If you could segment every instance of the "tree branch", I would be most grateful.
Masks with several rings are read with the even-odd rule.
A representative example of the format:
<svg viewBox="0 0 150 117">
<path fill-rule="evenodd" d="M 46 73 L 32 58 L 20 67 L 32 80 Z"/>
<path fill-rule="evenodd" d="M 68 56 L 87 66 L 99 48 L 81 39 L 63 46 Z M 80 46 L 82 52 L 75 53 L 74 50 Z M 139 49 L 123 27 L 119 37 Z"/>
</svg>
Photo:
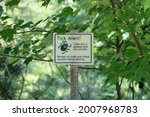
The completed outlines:
<svg viewBox="0 0 150 117">
<path fill-rule="evenodd" d="M 39 29 L 35 30 L 31 30 L 25 31 L 19 31 L 15 33 L 17 34 L 21 34 L 30 33 L 37 32 L 35 33 L 42 32 L 50 32 L 50 31 Z"/>
<path fill-rule="evenodd" d="M 142 47 L 138 39 L 137 35 L 133 32 L 131 32 L 131 34 L 133 37 L 140 52 L 142 58 L 144 57 L 143 50 L 142 52 Z"/>
<path fill-rule="evenodd" d="M 6 61 L 4 61 L 4 63 L 5 69 L 8 75 L 9 79 L 13 78 L 12 77 L 12 76 L 9 69 L 8 65 Z"/>
<path fill-rule="evenodd" d="M 68 83 L 70 86 L 71 84 L 64 75 L 58 66 L 56 65 L 57 68 L 61 75 L 67 84 Z"/>
<path fill-rule="evenodd" d="M 54 80 L 53 78 L 52 80 L 48 86 L 42 91 L 41 91 L 39 95 L 34 98 L 36 100 L 37 100 L 42 96 L 43 96 L 46 91 L 50 88 L 49 86 L 53 84 Z"/>
<path fill-rule="evenodd" d="M 0 54 L 0 56 L 5 57 L 9 57 L 21 59 L 27 59 L 29 57 L 23 56 L 12 55 L 4 54 Z M 32 60 L 41 61 L 48 62 L 52 62 L 54 60 L 50 59 L 48 60 L 37 58 L 32 58 Z"/>
<path fill-rule="evenodd" d="M 123 82 L 123 79 L 125 78 L 121 78 L 120 84 L 119 84 L 120 86 L 120 88 Z"/>
<path fill-rule="evenodd" d="M 83 67 L 79 67 L 77 68 L 81 69 L 94 70 L 98 70 L 98 71 L 102 69 L 98 68 L 93 68 Z"/>
<path fill-rule="evenodd" d="M 116 4 L 119 9 L 122 10 L 122 7 L 118 0 L 113 0 L 114 6 Z"/>
</svg>

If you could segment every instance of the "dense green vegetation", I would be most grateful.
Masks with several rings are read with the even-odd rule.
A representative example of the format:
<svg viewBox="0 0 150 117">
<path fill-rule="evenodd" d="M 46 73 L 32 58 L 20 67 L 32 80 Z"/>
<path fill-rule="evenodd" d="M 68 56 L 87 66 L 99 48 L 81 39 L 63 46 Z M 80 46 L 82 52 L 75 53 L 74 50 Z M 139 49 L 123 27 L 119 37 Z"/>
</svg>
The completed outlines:
<svg viewBox="0 0 150 117">
<path fill-rule="evenodd" d="M 73 30 L 79 32 L 90 32 L 94 34 L 94 65 L 79 66 L 79 86 L 78 84 L 79 99 L 150 99 L 150 4 L 149 0 L 1 0 L 0 3 L 0 99 L 70 99 L 70 85 L 69 81 L 70 75 L 70 67 L 66 65 L 62 66 L 58 66 L 52 63 L 53 47 L 53 33 L 63 34 Z"/>
</svg>

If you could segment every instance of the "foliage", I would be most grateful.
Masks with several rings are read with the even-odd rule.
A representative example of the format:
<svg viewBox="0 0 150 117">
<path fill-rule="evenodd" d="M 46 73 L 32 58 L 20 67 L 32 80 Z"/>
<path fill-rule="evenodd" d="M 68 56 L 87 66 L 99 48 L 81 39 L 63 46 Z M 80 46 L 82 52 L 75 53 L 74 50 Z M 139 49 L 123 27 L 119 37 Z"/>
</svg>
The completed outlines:
<svg viewBox="0 0 150 117">
<path fill-rule="evenodd" d="M 80 77 L 79 84 L 79 92 L 83 95 L 84 99 L 132 99 L 130 98 L 141 99 L 137 94 L 139 93 L 145 99 L 150 99 L 148 92 L 150 83 L 150 40 L 150 3 L 146 0 L 71 0 L 36 0 L 34 1 L 30 0 L 26 1 L 40 4 L 39 8 L 45 8 L 46 16 L 40 18 L 39 14 L 27 14 L 30 10 L 27 5 L 23 6 L 26 2 L 23 0 L 6 0 L 6 2 L 2 1 L 0 4 L 0 58 L 0 98 L 3 99 L 69 99 L 69 86 L 68 82 L 69 74 L 69 66 L 63 66 L 59 67 L 50 63 L 52 60 L 52 36 L 54 32 L 61 34 L 74 30 L 78 32 L 90 32 L 94 33 L 95 40 L 94 49 L 95 61 L 93 66 L 79 66 Z M 34 66 L 41 66 L 36 65 L 35 61 L 40 61 L 37 63 L 46 66 L 43 62 L 48 62 L 50 68 L 48 72 L 45 68 L 42 73 L 38 76 L 34 70 L 33 72 Z M 126 96 L 130 89 L 130 97 Z M 55 12 L 46 12 L 55 9 Z M 35 21 L 31 18 L 35 16 Z M 81 72 L 83 68 L 85 72 Z M 32 85 L 32 80 L 35 82 Z M 65 91 L 63 96 L 63 92 Z"/>
</svg>

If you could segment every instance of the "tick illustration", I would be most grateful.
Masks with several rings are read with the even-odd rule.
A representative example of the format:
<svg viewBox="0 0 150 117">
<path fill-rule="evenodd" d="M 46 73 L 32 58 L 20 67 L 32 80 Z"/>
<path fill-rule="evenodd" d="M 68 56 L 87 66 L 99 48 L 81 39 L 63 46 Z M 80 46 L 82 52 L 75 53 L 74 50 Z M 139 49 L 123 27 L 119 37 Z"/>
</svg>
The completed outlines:
<svg viewBox="0 0 150 117">
<path fill-rule="evenodd" d="M 66 42 L 68 41 L 63 40 L 61 44 L 60 42 L 60 46 L 59 44 L 58 49 L 59 47 L 62 52 L 62 54 L 66 54 L 64 53 L 69 52 L 67 51 L 71 49 L 68 49 L 71 47 L 71 43 L 70 45 Z"/>
</svg>

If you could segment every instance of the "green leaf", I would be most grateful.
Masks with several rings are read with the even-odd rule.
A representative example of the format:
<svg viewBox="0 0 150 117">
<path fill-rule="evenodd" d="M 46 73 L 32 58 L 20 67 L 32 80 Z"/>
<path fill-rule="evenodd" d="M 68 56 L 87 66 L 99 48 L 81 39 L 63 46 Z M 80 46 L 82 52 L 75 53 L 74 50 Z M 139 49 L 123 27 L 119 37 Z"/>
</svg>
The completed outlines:
<svg viewBox="0 0 150 117">
<path fill-rule="evenodd" d="M 125 54 L 126 56 L 127 57 L 132 61 L 136 60 L 138 56 L 137 50 L 133 48 L 131 49 L 130 47 L 128 50 L 127 49 Z"/>
<path fill-rule="evenodd" d="M 19 4 L 21 0 L 8 0 L 8 2 L 6 2 L 6 5 L 11 7 Z"/>
<path fill-rule="evenodd" d="M 42 6 L 48 6 L 48 5 L 51 0 L 40 0 L 43 1 Z"/>
<path fill-rule="evenodd" d="M 66 16 L 71 15 L 73 15 L 73 9 L 70 7 L 65 7 L 62 11 L 62 15 Z"/>
<path fill-rule="evenodd" d="M 24 24 L 21 26 L 20 27 L 20 28 L 24 28 L 31 27 L 31 25 L 34 23 L 30 21 L 31 22 L 28 22 Z"/>
<path fill-rule="evenodd" d="M 16 46 L 12 49 L 12 53 L 16 55 L 19 53 L 19 47 L 21 46 L 18 45 Z"/>
<path fill-rule="evenodd" d="M 16 29 L 21 26 L 24 21 L 25 20 L 20 20 L 17 22 L 16 23 L 14 26 L 15 30 Z"/>
<path fill-rule="evenodd" d="M 2 14 L 3 13 L 3 9 L 1 5 L 0 8 L 0 18 Z"/>
<path fill-rule="evenodd" d="M 73 0 L 73 2 L 77 2 L 81 0 Z"/>
<path fill-rule="evenodd" d="M 74 15 L 77 16 L 78 12 L 79 13 L 81 9 L 79 8 L 74 11 Z"/>
<path fill-rule="evenodd" d="M 33 58 L 31 57 L 30 57 L 26 58 L 27 59 L 23 62 L 27 65 L 31 62 Z"/>
<path fill-rule="evenodd" d="M 23 44 L 23 48 L 27 48 L 26 49 L 30 47 L 30 43 L 27 43 L 27 42 Z"/>
<path fill-rule="evenodd" d="M 113 75 L 109 75 L 107 79 L 106 79 L 104 84 L 103 87 L 104 87 L 108 84 L 113 85 L 117 83 L 118 82 L 118 78 L 116 77 L 115 77 L 114 73 Z"/>
<path fill-rule="evenodd" d="M 88 13 L 89 15 L 93 15 L 91 14 L 96 11 L 97 7 L 96 9 L 96 6 L 95 6 L 91 8 Z"/>
<path fill-rule="evenodd" d="M 60 4 L 64 1 L 66 0 L 58 0 L 59 5 Z"/>
<path fill-rule="evenodd" d="M 2 21 L 8 19 L 10 17 L 6 16 L 2 16 L 1 20 L 2 18 Z"/>
<path fill-rule="evenodd" d="M 41 44 L 45 46 L 48 46 L 52 44 L 52 42 L 53 34 L 51 33 L 47 33 L 44 35 L 44 39 L 42 41 L 41 39 Z"/>
<path fill-rule="evenodd" d="M 85 16 L 79 15 L 77 15 L 77 16 L 71 19 L 71 22 L 74 24 L 78 24 L 78 23 L 83 21 L 84 17 Z"/>
<path fill-rule="evenodd" d="M 13 40 L 14 35 L 15 31 L 14 29 L 5 29 L 1 31 L 0 34 L 4 40 L 10 42 L 12 40 Z"/>
<path fill-rule="evenodd" d="M 144 0 L 144 10 L 148 10 L 146 9 L 150 8 L 150 4 L 149 0 Z"/>
<path fill-rule="evenodd" d="M 6 47 L 4 51 L 4 54 L 9 54 L 9 52 L 13 49 L 10 47 Z"/>
<path fill-rule="evenodd" d="M 35 27 L 43 21 L 44 20 L 41 20 L 32 25 L 32 27 Z"/>
</svg>

